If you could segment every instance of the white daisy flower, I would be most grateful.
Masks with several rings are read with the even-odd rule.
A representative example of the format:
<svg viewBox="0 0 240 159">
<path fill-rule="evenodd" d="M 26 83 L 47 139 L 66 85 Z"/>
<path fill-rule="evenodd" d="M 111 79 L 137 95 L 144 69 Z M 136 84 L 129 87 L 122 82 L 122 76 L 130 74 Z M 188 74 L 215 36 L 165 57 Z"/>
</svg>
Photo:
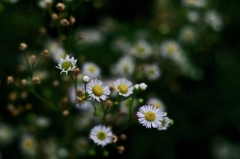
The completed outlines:
<svg viewBox="0 0 240 159">
<path fill-rule="evenodd" d="M 106 100 L 110 94 L 110 88 L 101 81 L 96 79 L 91 79 L 89 83 L 87 85 L 87 89 L 86 87 L 88 95 L 93 99 L 97 100 L 99 103 L 101 98 L 101 100 Z"/>
<path fill-rule="evenodd" d="M 96 29 L 84 29 L 86 30 L 82 30 L 79 32 L 83 35 L 83 39 L 79 42 L 86 44 L 90 44 L 88 45 L 100 43 L 102 42 L 104 38 L 103 39 L 103 35 L 101 31 Z"/>
<path fill-rule="evenodd" d="M 129 56 L 125 56 L 123 57 L 116 63 L 115 68 L 114 66 L 112 70 L 113 74 L 121 76 L 131 76 L 134 72 L 135 68 L 135 64 L 134 60 L 130 57 Z"/>
<path fill-rule="evenodd" d="M 130 53 L 134 56 L 141 59 L 144 59 L 150 56 L 152 52 L 152 49 L 150 45 L 144 40 L 140 40 L 130 49 Z"/>
<path fill-rule="evenodd" d="M 195 23 L 193 22 L 197 22 L 200 18 L 200 16 L 198 12 L 196 11 L 188 11 L 187 13 L 187 17 L 189 21 Z"/>
<path fill-rule="evenodd" d="M 116 89 L 119 94 L 120 95 L 126 97 L 130 96 L 133 92 L 133 88 L 134 89 L 132 85 L 132 82 L 129 81 L 124 78 L 119 78 L 121 79 L 117 79 L 113 84 L 114 84 L 114 88 Z"/>
<path fill-rule="evenodd" d="M 220 16 L 215 10 L 209 10 L 211 11 L 207 11 L 205 14 L 204 19 L 206 23 L 210 26 L 216 31 L 220 31 L 222 27 L 223 24 Z"/>
<path fill-rule="evenodd" d="M 101 72 L 99 67 L 95 64 L 91 62 L 86 62 L 88 63 L 84 63 L 82 69 L 82 73 L 85 75 L 89 76 L 91 78 L 95 78 L 99 77 Z"/>
<path fill-rule="evenodd" d="M 6 145 L 10 143 L 13 139 L 15 135 L 14 131 L 12 127 L 6 124 L 2 123 L 0 125 L 0 145 Z"/>
<path fill-rule="evenodd" d="M 143 70 L 144 73 L 146 77 L 150 80 L 155 80 L 159 78 L 161 74 L 161 72 L 159 66 L 156 64 L 149 64 L 151 65 L 146 65 Z"/>
<path fill-rule="evenodd" d="M 48 5 L 52 4 L 52 0 L 40 0 L 38 4 L 40 7 L 44 9 L 45 7 L 46 9 Z"/>
<path fill-rule="evenodd" d="M 24 135 L 21 140 L 20 145 L 21 148 L 23 153 L 25 153 L 27 155 L 34 155 L 36 151 L 37 145 L 37 143 L 34 137 L 30 135 Z"/>
<path fill-rule="evenodd" d="M 153 97 L 151 98 L 149 98 L 147 102 L 147 104 L 154 106 L 159 109 L 163 112 L 167 109 L 166 108 L 162 101 L 160 99 Z"/>
<path fill-rule="evenodd" d="M 181 50 L 179 45 L 176 41 L 170 40 L 166 40 L 168 41 L 163 42 L 160 47 L 160 52 L 163 57 L 173 59 L 181 53 Z"/>
<path fill-rule="evenodd" d="M 58 62 L 60 58 L 64 58 L 66 55 L 65 51 L 62 47 L 61 45 L 54 41 L 53 41 L 50 40 L 46 42 L 45 46 L 49 52 L 50 57 L 51 57 L 57 62 Z"/>
<path fill-rule="evenodd" d="M 161 124 L 162 125 L 158 126 L 158 130 L 165 130 L 169 127 L 170 121 L 171 120 L 167 117 L 164 117 L 160 120 Z"/>
<path fill-rule="evenodd" d="M 160 120 L 162 120 L 165 115 L 161 110 L 153 106 L 149 105 L 145 105 L 141 107 L 140 106 L 138 113 L 137 111 L 138 120 L 140 123 L 141 124 L 147 128 L 158 128 L 161 124 Z"/>
<path fill-rule="evenodd" d="M 65 59 L 60 58 L 60 61 L 58 62 L 58 66 L 55 67 L 58 68 L 61 70 L 60 75 L 62 72 L 66 72 L 64 73 L 68 74 L 68 71 L 72 71 L 76 68 L 76 64 L 77 60 L 75 60 L 73 56 L 71 59 L 69 55 L 66 55 Z"/>
<path fill-rule="evenodd" d="M 188 44 L 191 43 L 195 42 L 196 38 L 196 32 L 195 28 L 194 28 L 190 26 L 188 26 L 184 27 L 180 32 L 180 36 L 179 34 L 180 37 L 180 40 L 183 42 Z"/>
<path fill-rule="evenodd" d="M 105 145 L 112 142 L 112 134 L 113 136 L 111 129 L 102 125 L 97 125 L 99 126 L 95 126 L 94 129 L 93 127 L 90 134 L 90 138 L 97 144 L 102 146 L 106 146 Z"/>
<path fill-rule="evenodd" d="M 195 7 L 199 8 L 207 6 L 206 5 L 206 0 L 183 0 L 183 4 L 188 7 Z"/>
</svg>

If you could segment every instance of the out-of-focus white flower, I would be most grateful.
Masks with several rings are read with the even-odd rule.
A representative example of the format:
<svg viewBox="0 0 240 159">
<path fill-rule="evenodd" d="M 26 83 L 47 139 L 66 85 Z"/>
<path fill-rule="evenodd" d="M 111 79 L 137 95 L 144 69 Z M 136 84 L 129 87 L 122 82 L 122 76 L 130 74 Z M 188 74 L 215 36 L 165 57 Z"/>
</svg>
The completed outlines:
<svg viewBox="0 0 240 159">
<path fill-rule="evenodd" d="M 196 29 L 190 26 L 185 26 L 187 27 L 182 28 L 180 32 L 180 39 L 183 43 L 187 43 L 188 44 L 192 43 L 196 41 Z"/>
<path fill-rule="evenodd" d="M 87 154 L 88 147 L 89 145 L 87 139 L 83 137 L 79 138 L 78 138 L 74 140 L 74 148 L 76 152 L 78 155 L 79 156 L 83 156 Z"/>
<path fill-rule="evenodd" d="M 152 54 L 152 49 L 150 45 L 144 40 L 139 40 L 136 44 L 131 47 L 130 52 L 133 56 L 138 57 L 136 58 L 144 59 L 148 57 Z"/>
<path fill-rule="evenodd" d="M 126 97 L 130 96 L 133 92 L 133 89 L 132 82 L 129 81 L 124 78 L 119 78 L 121 79 L 117 79 L 114 83 L 114 87 L 117 91 L 119 94 L 120 95 Z"/>
<path fill-rule="evenodd" d="M 117 75 L 123 77 L 127 77 L 132 75 L 135 69 L 135 64 L 134 60 L 130 57 L 129 56 L 125 56 L 121 58 L 116 64 L 113 68 L 112 71 L 114 75 Z"/>
<path fill-rule="evenodd" d="M 87 85 L 87 92 L 89 96 L 93 99 L 98 100 L 96 101 L 100 102 L 100 100 L 106 100 L 110 94 L 110 90 L 108 86 L 103 83 L 102 81 L 95 79 L 91 79 L 89 83 Z"/>
<path fill-rule="evenodd" d="M 112 142 L 112 134 L 113 136 L 111 129 L 107 127 L 102 125 L 97 125 L 99 126 L 94 126 L 96 127 L 92 128 L 90 135 L 90 137 L 94 142 L 95 143 L 102 146 L 108 145 L 107 144 Z"/>
<path fill-rule="evenodd" d="M 151 64 L 149 65 L 145 65 L 143 70 L 144 74 L 146 77 L 147 78 L 150 80 L 155 80 L 159 78 L 161 74 L 161 72 L 159 66 L 156 64 Z"/>
<path fill-rule="evenodd" d="M 147 104 L 152 105 L 159 109 L 163 112 L 167 109 L 166 108 L 162 101 L 160 99 L 153 97 L 152 97 L 148 99 Z"/>
<path fill-rule="evenodd" d="M 66 158 L 67 157 L 69 153 L 68 153 L 67 149 L 62 147 L 63 148 L 59 148 L 57 151 L 57 156 L 60 158 Z"/>
<path fill-rule="evenodd" d="M 38 116 L 35 121 L 35 123 L 38 127 L 42 128 L 46 128 L 47 127 L 50 125 L 50 119 L 44 116 Z"/>
<path fill-rule="evenodd" d="M 75 60 L 73 56 L 71 59 L 69 55 L 66 55 L 65 59 L 60 58 L 60 61 L 58 62 L 58 66 L 55 67 L 58 68 L 61 70 L 60 75 L 62 72 L 66 72 L 64 73 L 68 74 L 68 71 L 72 71 L 76 68 L 76 64 L 77 60 Z"/>
<path fill-rule="evenodd" d="M 189 21 L 194 23 L 198 21 L 200 18 L 199 13 L 196 11 L 188 11 L 187 13 L 187 17 Z"/>
<path fill-rule="evenodd" d="M 112 45 L 113 50 L 116 51 L 120 51 L 121 53 L 128 54 L 131 47 L 131 45 L 127 40 L 126 42 L 125 38 L 120 37 L 116 39 L 115 39 Z"/>
<path fill-rule="evenodd" d="M 168 40 L 164 42 L 160 45 L 160 54 L 164 57 L 166 58 L 173 59 L 181 53 L 181 49 L 180 48 L 179 43 L 175 42 L 177 41 L 170 40 Z"/>
<path fill-rule="evenodd" d="M 37 143 L 35 137 L 31 136 L 33 135 L 25 134 L 22 138 L 20 142 L 20 147 L 22 151 L 25 155 L 34 155 L 36 153 Z"/>
<path fill-rule="evenodd" d="M 211 26 L 215 31 L 220 31 L 222 28 L 223 24 L 220 16 L 219 13 L 218 13 L 214 10 L 210 10 L 206 12 L 204 18 L 205 21 L 207 25 Z"/>
<path fill-rule="evenodd" d="M 64 58 L 66 55 L 65 51 L 64 50 L 61 46 L 61 45 L 54 41 L 49 41 L 51 40 L 47 41 L 46 45 L 45 43 L 46 46 L 45 46 L 49 52 L 49 56 L 53 58 L 56 62 L 58 62 L 60 58 Z"/>
<path fill-rule="evenodd" d="M 13 139 L 15 135 L 13 128 L 9 125 L 2 123 L 0 123 L 0 145 L 5 145 L 10 143 Z"/>
<path fill-rule="evenodd" d="M 91 78 L 96 78 L 100 76 L 101 74 L 100 68 L 95 64 L 91 62 L 87 62 L 83 64 L 82 69 L 82 73 L 85 75 L 89 76 Z"/>
<path fill-rule="evenodd" d="M 199 8 L 207 6 L 206 5 L 206 0 L 182 0 L 183 4 L 188 7 L 195 7 Z"/>
<path fill-rule="evenodd" d="M 139 123 L 143 125 L 144 126 L 146 126 L 146 128 L 158 128 L 161 124 L 160 120 L 162 120 L 165 115 L 161 110 L 151 105 L 145 105 L 141 107 L 140 107 L 137 113 Z"/>
<path fill-rule="evenodd" d="M 49 5 L 52 4 L 52 0 L 40 0 L 38 4 L 40 7 L 41 8 L 45 8 Z"/>
<path fill-rule="evenodd" d="M 99 31 L 101 30 L 93 29 L 87 29 L 80 31 L 81 35 L 82 33 L 83 39 L 81 39 L 81 42 L 85 44 L 95 44 L 99 43 L 103 41 L 103 36 L 101 32 Z"/>
</svg>

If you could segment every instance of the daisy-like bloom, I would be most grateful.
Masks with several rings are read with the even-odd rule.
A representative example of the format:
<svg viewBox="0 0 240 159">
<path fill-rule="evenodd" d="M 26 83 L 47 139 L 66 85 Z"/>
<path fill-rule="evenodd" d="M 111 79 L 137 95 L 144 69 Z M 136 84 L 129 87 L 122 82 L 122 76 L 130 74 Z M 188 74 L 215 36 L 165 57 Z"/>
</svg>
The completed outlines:
<svg viewBox="0 0 240 159">
<path fill-rule="evenodd" d="M 55 67 L 58 68 L 61 70 L 60 75 L 62 72 L 66 72 L 64 73 L 68 74 L 68 71 L 72 71 L 76 68 L 76 64 L 77 60 L 75 60 L 73 56 L 71 59 L 69 55 L 66 55 L 65 59 L 60 58 L 60 61 L 58 62 L 58 66 Z"/>
<path fill-rule="evenodd" d="M 209 10 L 211 11 L 207 11 L 205 14 L 204 19 L 207 24 L 208 25 L 212 27 L 215 31 L 220 31 L 222 27 L 223 23 L 222 23 L 220 15 L 214 10 Z"/>
<path fill-rule="evenodd" d="M 94 126 L 96 127 L 92 128 L 90 135 L 90 138 L 97 144 L 103 146 L 107 145 L 107 144 L 112 142 L 112 134 L 113 136 L 111 129 L 102 125 L 97 125 L 99 126 Z"/>
<path fill-rule="evenodd" d="M 95 78 L 99 77 L 101 72 L 99 67 L 95 64 L 91 62 L 87 62 L 83 64 L 82 71 L 83 74 L 89 76 L 91 78 Z"/>
<path fill-rule="evenodd" d="M 114 88 L 116 89 L 119 94 L 120 95 L 126 97 L 130 96 L 133 92 L 133 88 L 134 89 L 132 85 L 132 82 L 129 81 L 124 78 L 119 78 L 121 79 L 117 79 L 113 84 L 114 84 Z"/>
<path fill-rule="evenodd" d="M 14 131 L 12 127 L 6 124 L 2 123 L 0 125 L 0 145 L 6 145 L 10 143 L 13 139 L 15 135 Z"/>
<path fill-rule="evenodd" d="M 161 74 L 161 72 L 159 66 L 156 64 L 149 64 L 151 65 L 147 65 L 145 66 L 143 71 L 146 77 L 150 80 L 155 80 L 159 78 Z"/>
<path fill-rule="evenodd" d="M 27 155 L 34 155 L 36 151 L 37 145 L 37 143 L 34 137 L 30 135 L 24 135 L 22 138 L 21 142 L 20 140 L 20 146 L 22 150 L 22 152 L 26 154 Z"/>
<path fill-rule="evenodd" d="M 66 55 L 65 51 L 62 47 L 61 45 L 57 43 L 57 42 L 50 40 L 46 42 L 45 47 L 49 52 L 50 57 L 51 57 L 57 62 L 58 62 L 60 58 L 64 58 Z"/>
<path fill-rule="evenodd" d="M 195 7 L 199 8 L 207 6 L 206 5 L 206 0 L 183 0 L 183 4 L 188 7 Z"/>
<path fill-rule="evenodd" d="M 41 8 L 48 8 L 46 7 L 52 4 L 52 0 L 40 0 L 38 4 Z"/>
<path fill-rule="evenodd" d="M 144 40 L 140 40 L 130 49 L 130 53 L 134 56 L 141 59 L 144 59 L 150 56 L 152 52 L 152 49 L 150 45 Z"/>
<path fill-rule="evenodd" d="M 141 107 L 140 107 L 137 113 L 139 123 L 143 125 L 144 126 L 146 126 L 146 128 L 158 128 L 161 124 L 160 120 L 162 120 L 165 115 L 161 110 L 151 105 L 145 105 Z"/>
<path fill-rule="evenodd" d="M 102 100 L 106 100 L 110 94 L 110 88 L 101 81 L 97 79 L 91 79 L 89 83 L 87 85 L 87 89 L 86 87 L 88 95 L 93 99 L 97 100 L 99 103 L 101 99 Z"/>
<path fill-rule="evenodd" d="M 167 109 L 166 108 L 162 101 L 160 99 L 153 97 L 151 98 L 149 98 L 147 102 L 147 104 L 154 106 L 159 109 L 163 112 Z"/>
<path fill-rule="evenodd" d="M 193 22 L 197 22 L 200 18 L 198 17 L 200 17 L 198 12 L 194 11 L 190 11 L 187 13 L 187 17 L 189 21 L 195 23 Z"/>
<path fill-rule="evenodd" d="M 163 57 L 172 59 L 176 57 L 177 56 L 181 53 L 181 50 L 179 45 L 176 41 L 170 40 L 166 40 L 168 41 L 163 42 L 160 47 L 160 52 Z"/>
<path fill-rule="evenodd" d="M 195 28 L 194 28 L 190 26 L 187 26 L 183 28 L 180 32 L 180 40 L 185 43 L 189 44 L 195 42 L 196 38 L 196 32 Z"/>
<path fill-rule="evenodd" d="M 160 120 L 161 124 L 162 125 L 158 126 L 158 130 L 165 130 L 169 127 L 170 121 L 171 120 L 167 117 L 164 117 Z"/>
<path fill-rule="evenodd" d="M 130 57 L 129 56 L 125 56 L 121 58 L 113 68 L 112 70 L 113 74 L 115 74 L 121 76 L 131 76 L 133 73 L 135 69 L 135 64 L 134 60 Z"/>
<path fill-rule="evenodd" d="M 101 31 L 96 29 L 84 29 L 86 30 L 81 30 L 80 32 L 83 36 L 83 38 L 80 42 L 82 43 L 89 44 L 89 45 L 94 44 L 101 43 L 104 39 Z M 79 32 L 77 33 L 79 34 Z"/>
</svg>

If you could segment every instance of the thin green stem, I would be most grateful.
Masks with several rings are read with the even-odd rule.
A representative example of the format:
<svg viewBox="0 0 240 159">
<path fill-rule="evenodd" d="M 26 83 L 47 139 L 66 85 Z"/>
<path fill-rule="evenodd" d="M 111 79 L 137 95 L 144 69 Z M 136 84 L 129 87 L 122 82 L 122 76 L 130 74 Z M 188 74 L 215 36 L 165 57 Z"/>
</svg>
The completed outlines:
<svg viewBox="0 0 240 159">
<path fill-rule="evenodd" d="M 25 51 L 22 52 L 24 52 L 24 56 L 28 66 L 30 73 L 30 77 L 32 80 L 33 76 L 33 71 L 30 64 L 27 56 Z"/>
<path fill-rule="evenodd" d="M 134 93 L 131 99 L 129 106 L 128 119 L 127 123 L 129 124 L 131 122 L 132 108 L 133 102 L 135 97 L 135 93 Z"/>
<path fill-rule="evenodd" d="M 33 67 L 34 68 L 33 71 L 37 70 L 37 69 L 39 66 L 43 58 L 43 56 L 41 56 L 41 57 L 37 64 L 35 68 Z"/>
</svg>

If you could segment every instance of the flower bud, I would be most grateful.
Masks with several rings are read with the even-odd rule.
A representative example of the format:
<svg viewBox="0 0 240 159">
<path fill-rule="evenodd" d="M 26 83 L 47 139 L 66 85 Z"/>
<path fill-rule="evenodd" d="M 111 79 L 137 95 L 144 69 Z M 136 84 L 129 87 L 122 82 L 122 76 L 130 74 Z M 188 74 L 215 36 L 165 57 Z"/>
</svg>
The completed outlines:
<svg viewBox="0 0 240 159">
<path fill-rule="evenodd" d="M 40 54 L 44 57 L 48 57 L 49 55 L 49 54 L 48 50 L 45 50 Z"/>
<path fill-rule="evenodd" d="M 15 81 L 14 80 L 13 76 L 8 76 L 7 79 L 7 84 L 11 84 Z"/>
<path fill-rule="evenodd" d="M 94 116 L 100 116 L 101 112 L 99 110 L 95 110 L 94 112 Z"/>
<path fill-rule="evenodd" d="M 90 77 L 85 75 L 84 77 L 83 75 L 82 81 L 87 84 L 88 82 L 89 84 L 90 78 Z"/>
<path fill-rule="evenodd" d="M 147 85 L 144 83 L 143 83 L 139 84 L 139 86 L 140 90 L 144 91 L 145 89 L 146 91 Z"/>
<path fill-rule="evenodd" d="M 21 43 L 19 47 L 20 50 L 22 51 L 26 49 L 27 47 L 28 46 L 24 43 Z"/>
<path fill-rule="evenodd" d="M 62 3 L 58 3 L 56 6 L 57 10 L 61 11 L 65 10 L 65 5 Z"/>
</svg>

